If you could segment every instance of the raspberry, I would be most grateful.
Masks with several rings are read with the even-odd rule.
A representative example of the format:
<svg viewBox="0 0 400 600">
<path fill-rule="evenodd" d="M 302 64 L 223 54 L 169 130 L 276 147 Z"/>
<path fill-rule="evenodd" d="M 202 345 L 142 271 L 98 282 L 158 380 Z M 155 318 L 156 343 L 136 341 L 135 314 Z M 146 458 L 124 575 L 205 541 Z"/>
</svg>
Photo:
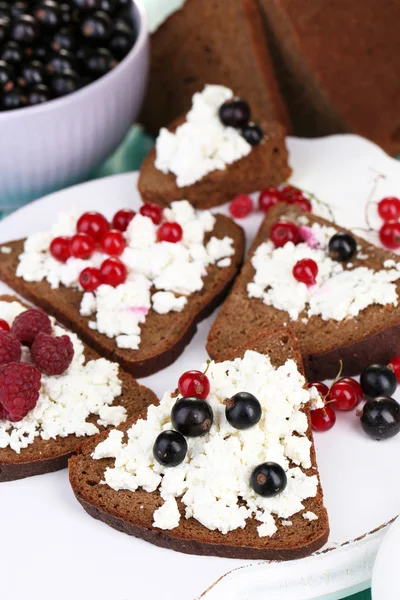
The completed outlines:
<svg viewBox="0 0 400 600">
<path fill-rule="evenodd" d="M 39 398 L 39 394 L 41 385 L 41 376 L 40 372 L 36 367 L 24 362 L 17 363 L 12 362 L 8 364 L 0 367 L 0 407 L 3 407 L 0 411 L 0 417 L 13 422 L 22 420 L 36 405 Z"/>
<path fill-rule="evenodd" d="M 13 362 L 19 362 L 21 357 L 21 345 L 18 339 L 12 335 L 4 332 L 0 331 L 0 365 L 4 365 Z"/>
<path fill-rule="evenodd" d="M 31 346 L 35 338 L 39 332 L 49 333 L 49 335 L 52 331 L 51 323 L 49 317 L 42 311 L 38 309 L 29 309 L 16 317 L 11 327 L 11 333 L 24 345 Z"/>
<path fill-rule="evenodd" d="M 71 364 L 74 354 L 74 348 L 69 336 L 65 335 L 57 337 L 53 337 L 45 333 L 39 333 L 36 337 L 31 349 L 31 356 L 34 363 L 39 368 L 41 372 L 47 375 L 59 375 L 65 372 Z"/>
</svg>

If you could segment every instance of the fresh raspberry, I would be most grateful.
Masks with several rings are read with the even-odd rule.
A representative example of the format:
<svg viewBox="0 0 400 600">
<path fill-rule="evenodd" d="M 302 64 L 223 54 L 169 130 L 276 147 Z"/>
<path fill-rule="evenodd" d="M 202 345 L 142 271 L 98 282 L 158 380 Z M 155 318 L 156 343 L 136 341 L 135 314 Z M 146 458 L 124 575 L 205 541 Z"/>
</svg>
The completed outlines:
<svg viewBox="0 0 400 600">
<path fill-rule="evenodd" d="M 54 337 L 45 333 L 39 333 L 36 337 L 31 349 L 31 356 L 34 363 L 39 368 L 41 372 L 47 375 L 59 375 L 65 372 L 71 364 L 74 354 L 74 350 L 73 345 L 68 335 Z"/>
<path fill-rule="evenodd" d="M 0 365 L 4 365 L 13 362 L 19 362 L 21 357 L 21 345 L 18 339 L 11 334 L 0 331 Z"/>
<path fill-rule="evenodd" d="M 52 331 L 51 323 L 49 317 L 42 311 L 38 309 L 28 309 L 16 317 L 11 327 L 11 332 L 22 344 L 30 347 L 35 339 L 35 338 L 39 332 L 49 333 L 49 335 Z"/>
<path fill-rule="evenodd" d="M 0 413 L 0 417 L 13 422 L 22 420 L 36 405 L 39 398 L 39 394 L 41 385 L 41 373 L 36 367 L 24 362 L 17 363 L 13 362 L 0 367 L 0 405 L 3 409 Z"/>
</svg>

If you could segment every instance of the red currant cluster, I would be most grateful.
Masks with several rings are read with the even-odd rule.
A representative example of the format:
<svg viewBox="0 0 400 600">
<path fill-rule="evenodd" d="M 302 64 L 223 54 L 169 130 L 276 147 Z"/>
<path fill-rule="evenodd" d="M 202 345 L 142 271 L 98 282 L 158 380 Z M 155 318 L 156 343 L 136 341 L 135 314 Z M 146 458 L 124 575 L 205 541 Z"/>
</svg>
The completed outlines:
<svg viewBox="0 0 400 600">
<path fill-rule="evenodd" d="M 60 262 L 64 263 L 71 257 L 86 260 L 90 259 L 95 250 L 110 256 L 101 265 L 99 269 L 92 267 L 88 267 L 82 270 L 79 279 L 80 284 L 85 291 L 94 291 L 103 283 L 115 287 L 125 282 L 127 275 L 126 267 L 119 258 L 122 254 L 126 247 L 126 242 L 123 234 L 136 213 L 130 209 L 121 209 L 114 216 L 110 224 L 102 214 L 93 211 L 84 213 L 77 222 L 77 233 L 71 237 L 65 236 L 59 236 L 53 239 L 50 245 L 50 252 L 54 258 Z M 161 223 L 163 216 L 162 208 L 155 204 L 148 203 L 143 205 L 140 209 L 140 214 L 151 219 L 155 225 L 160 225 L 157 233 L 157 240 L 173 243 L 179 242 L 182 238 L 183 233 L 181 227 L 178 223 L 170 222 Z"/>
<path fill-rule="evenodd" d="M 396 356 L 388 365 L 371 365 L 365 368 L 361 374 L 360 383 L 349 377 L 337 377 L 329 389 L 323 382 L 309 382 L 308 387 L 315 387 L 324 402 L 324 406 L 311 411 L 311 422 L 313 430 L 321 432 L 327 431 L 333 427 L 336 421 L 336 411 L 352 411 L 364 398 L 366 401 L 364 407 L 357 415 L 361 418 L 361 424 L 365 432 L 374 439 L 385 439 L 397 434 L 400 430 L 400 404 L 391 397 L 400 381 L 400 356 Z"/>
<path fill-rule="evenodd" d="M 258 200 L 258 207 L 261 212 L 266 213 L 271 207 L 280 202 L 286 202 L 298 206 L 305 212 L 312 212 L 312 206 L 310 201 L 301 190 L 291 185 L 285 185 L 281 187 L 270 187 L 263 190 L 260 194 Z M 232 217 L 239 219 L 247 217 L 254 209 L 253 200 L 247 195 L 239 195 L 230 204 L 229 209 Z"/>
<path fill-rule="evenodd" d="M 379 215 L 384 222 L 379 231 L 379 237 L 382 244 L 387 248 L 393 250 L 400 248 L 400 199 L 396 197 L 385 197 L 377 205 Z"/>
</svg>

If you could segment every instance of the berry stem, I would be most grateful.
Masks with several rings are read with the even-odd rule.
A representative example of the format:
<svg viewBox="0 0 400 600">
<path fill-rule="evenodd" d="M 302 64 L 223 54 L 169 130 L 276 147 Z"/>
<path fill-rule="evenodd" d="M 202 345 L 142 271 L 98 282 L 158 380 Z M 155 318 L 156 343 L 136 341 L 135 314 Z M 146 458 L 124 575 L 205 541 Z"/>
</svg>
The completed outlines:
<svg viewBox="0 0 400 600">
<path fill-rule="evenodd" d="M 377 190 L 378 185 L 381 180 L 386 178 L 386 175 L 382 174 L 371 167 L 369 168 L 375 172 L 375 176 L 373 182 L 372 187 L 366 201 L 364 212 L 365 221 L 368 229 L 366 231 L 370 232 L 374 230 L 370 222 L 369 215 L 369 208 L 373 203 L 373 199 Z"/>
<path fill-rule="evenodd" d="M 334 213 L 333 213 L 331 205 L 328 203 L 323 201 L 319 198 L 312 192 L 296 185 L 297 186 L 291 186 L 294 187 L 303 193 L 316 203 L 316 204 L 324 206 L 327 210 L 329 214 L 330 219 L 333 223 L 337 222 L 335 220 Z M 285 185 L 293 185 L 286 182 L 285 182 Z"/>
</svg>

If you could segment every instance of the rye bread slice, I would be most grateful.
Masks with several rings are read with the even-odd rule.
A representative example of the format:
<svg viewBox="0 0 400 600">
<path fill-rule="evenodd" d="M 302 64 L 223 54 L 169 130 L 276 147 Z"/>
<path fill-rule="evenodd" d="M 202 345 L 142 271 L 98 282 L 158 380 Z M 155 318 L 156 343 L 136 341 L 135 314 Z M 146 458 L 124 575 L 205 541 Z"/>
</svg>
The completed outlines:
<svg viewBox="0 0 400 600">
<path fill-rule="evenodd" d="M 56 471 L 67 467 L 68 460 L 72 454 L 78 452 L 88 440 L 87 436 L 80 437 L 70 435 L 64 438 L 60 437 L 49 440 L 44 440 L 39 437 L 35 438 L 34 442 L 18 454 L 10 448 L 0 448 L 0 482 L 9 481 Z M 157 402 L 157 396 L 148 388 L 138 384 L 132 376 L 120 369 L 119 376 L 122 382 L 122 394 L 114 400 L 113 404 L 125 407 L 127 411 L 127 418 L 129 419 L 144 407 Z M 85 355 L 86 361 L 97 359 L 101 357 L 93 350 L 85 345 Z M 8 302 L 17 301 L 24 304 L 19 298 L 7 295 L 1 295 L 0 300 Z M 88 418 L 88 422 L 95 423 L 99 417 L 94 415 Z M 98 425 L 100 432 L 107 428 Z"/>
<path fill-rule="evenodd" d="M 185 519 L 183 504 L 177 501 L 182 517 L 179 525 L 175 530 L 165 531 L 153 527 L 153 513 L 163 502 L 158 492 L 149 493 L 140 489 L 134 492 L 123 490 L 117 492 L 106 485 L 101 485 L 105 469 L 113 464 L 113 459 L 92 460 L 91 454 L 97 444 L 105 438 L 107 434 L 101 434 L 84 446 L 81 453 L 72 457 L 69 462 L 69 475 L 72 488 L 78 500 L 86 511 L 93 517 L 102 521 L 118 530 L 143 539 L 159 546 L 190 554 L 209 555 L 232 558 L 253 559 L 288 560 L 303 557 L 315 551 L 327 542 L 329 531 L 328 517 L 323 504 L 323 496 L 320 484 L 315 498 L 310 498 L 304 501 L 305 511 L 311 511 L 318 515 L 318 520 L 308 521 L 299 513 L 291 517 L 292 526 L 278 526 L 278 531 L 271 537 L 265 538 L 259 537 L 256 528 L 258 524 L 255 520 L 249 520 L 244 529 L 240 529 L 223 534 L 218 531 L 210 531 L 193 518 Z M 302 360 L 298 343 L 292 331 L 287 328 L 281 328 L 260 335 L 243 347 L 232 352 L 230 359 L 243 356 L 248 348 L 268 355 L 275 366 L 280 366 L 290 358 L 296 361 L 299 369 L 303 373 Z M 318 475 L 314 444 L 311 450 L 312 467 L 304 471 L 309 475 Z M 313 442 L 308 408 L 303 410 L 307 411 L 309 422 L 307 437 Z M 119 428 L 125 431 L 137 420 L 133 419 Z"/>
<path fill-rule="evenodd" d="M 398 23 L 400 19 L 400 3 L 396 0 L 381 2 L 374 0 L 360 0 L 352 2 L 337 0 L 326 2 L 311 0 L 301 3 L 296 0 L 257 0 L 263 12 L 275 67 L 281 90 L 286 101 L 296 135 L 303 136 L 314 136 L 351 132 L 367 137 L 380 145 L 389 153 L 395 155 L 400 152 L 400 119 L 397 100 L 400 94 L 398 39 Z"/>
<path fill-rule="evenodd" d="M 206 242 L 212 235 L 221 238 L 228 236 L 234 239 L 235 254 L 231 258 L 231 266 L 222 268 L 212 265 L 208 267 L 203 289 L 189 296 L 187 304 L 182 312 L 163 315 L 151 310 L 141 328 L 141 342 L 139 350 L 120 349 L 116 345 L 115 341 L 89 328 L 87 318 L 80 315 L 79 310 L 82 293 L 74 289 L 62 287 L 53 290 L 47 282 L 29 283 L 16 276 L 19 255 L 22 253 L 24 240 L 8 243 L 12 253 L 6 255 L 0 254 L 0 279 L 23 296 L 55 317 L 60 322 L 79 335 L 82 340 L 103 356 L 121 364 L 124 369 L 135 377 L 142 377 L 150 375 L 172 364 L 181 353 L 196 332 L 197 323 L 209 315 L 224 298 L 241 265 L 244 251 L 244 231 L 230 219 L 222 215 L 216 215 L 216 224 L 213 231 L 205 237 Z"/>
<path fill-rule="evenodd" d="M 227 166 L 225 170 L 215 170 L 204 177 L 191 186 L 180 187 L 176 186 L 176 176 L 171 173 L 165 174 L 155 167 L 156 152 L 154 147 L 149 153 L 142 164 L 138 184 L 138 188 L 143 200 L 166 206 L 177 200 L 186 199 L 197 209 L 204 209 L 223 204 L 231 200 L 239 194 L 247 194 L 271 186 L 276 186 L 289 178 L 291 171 L 288 162 L 288 154 L 285 144 L 284 130 L 278 123 L 269 121 L 260 123 L 264 133 L 264 139 L 258 146 L 254 147 L 248 155 Z M 172 132 L 185 121 L 185 114 L 171 124 L 169 128 Z"/>
<path fill-rule="evenodd" d="M 263 29 L 261 14 L 256 0 L 186 0 L 184 6 L 169 17 L 151 37 L 151 62 L 149 84 L 140 120 L 153 135 L 189 108 L 193 94 L 208 83 L 224 85 L 235 90 L 237 94 L 247 99 L 260 119 L 278 120 L 290 130 L 290 124 L 285 106 L 280 96 Z"/>
<path fill-rule="evenodd" d="M 312 316 L 306 324 L 300 320 L 304 315 L 300 315 L 298 321 L 292 321 L 287 312 L 264 304 L 260 299 L 248 297 L 247 284 L 253 280 L 255 272 L 250 260 L 258 246 L 268 240 L 270 227 L 282 217 L 295 222 L 303 214 L 298 208 L 282 203 L 275 206 L 270 210 L 262 223 L 241 271 L 230 294 L 213 324 L 208 336 L 207 349 L 212 358 L 221 360 L 238 344 L 244 344 L 260 331 L 286 324 L 293 328 L 299 340 L 307 377 L 311 380 L 336 377 L 339 369 L 339 361 L 343 360 L 343 373 L 349 375 L 359 374 L 364 367 L 374 363 L 386 363 L 400 352 L 400 305 L 370 305 L 356 317 L 340 321 L 325 321 L 319 316 Z M 356 256 L 351 261 L 354 266 L 365 266 L 375 270 L 382 269 L 384 261 L 390 259 L 398 260 L 398 256 L 386 250 L 376 247 L 345 229 L 314 215 L 307 214 L 310 224 L 315 223 L 336 227 L 339 231 L 350 232 L 361 247 L 361 254 L 369 257 L 363 261 Z M 400 281 L 396 282 L 397 293 L 400 297 Z"/>
</svg>

